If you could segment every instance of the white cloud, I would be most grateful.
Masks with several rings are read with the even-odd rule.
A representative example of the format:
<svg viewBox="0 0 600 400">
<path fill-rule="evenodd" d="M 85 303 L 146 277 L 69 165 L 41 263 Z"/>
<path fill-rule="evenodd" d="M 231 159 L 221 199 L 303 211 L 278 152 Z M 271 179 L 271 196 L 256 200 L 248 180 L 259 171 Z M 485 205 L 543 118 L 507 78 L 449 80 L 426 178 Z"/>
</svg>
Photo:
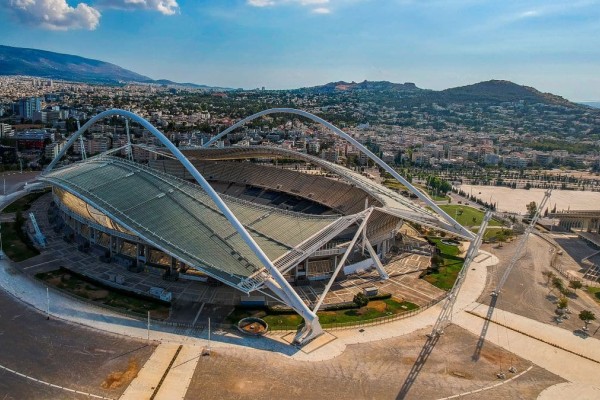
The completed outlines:
<svg viewBox="0 0 600 400">
<path fill-rule="evenodd" d="M 327 14 L 331 13 L 331 9 L 324 7 L 319 7 L 312 9 L 312 12 L 318 14 Z"/>
<path fill-rule="evenodd" d="M 97 4 L 102 7 L 129 10 L 144 10 L 157 11 L 165 15 L 173 15 L 179 11 L 179 6 L 176 0 L 98 0 Z M 261 0 L 264 1 L 268 0 Z"/>
<path fill-rule="evenodd" d="M 248 4 L 255 7 L 263 7 L 272 6 L 276 4 L 277 4 L 277 2 L 273 0 L 248 0 Z"/>
<path fill-rule="evenodd" d="M 258 7 L 270 7 L 284 5 L 297 5 L 305 7 L 310 8 L 311 12 L 318 14 L 327 14 L 331 13 L 332 9 L 328 5 L 330 4 L 330 0 L 247 0 L 247 4 L 251 6 Z"/>
<path fill-rule="evenodd" d="M 70 6 L 65 0 L 7 0 L 8 7 L 19 20 L 24 23 L 29 25 L 51 30 L 58 30 L 81 29 L 94 30 L 98 26 L 101 14 L 97 9 L 85 3 L 79 3 L 74 7 Z"/>
</svg>

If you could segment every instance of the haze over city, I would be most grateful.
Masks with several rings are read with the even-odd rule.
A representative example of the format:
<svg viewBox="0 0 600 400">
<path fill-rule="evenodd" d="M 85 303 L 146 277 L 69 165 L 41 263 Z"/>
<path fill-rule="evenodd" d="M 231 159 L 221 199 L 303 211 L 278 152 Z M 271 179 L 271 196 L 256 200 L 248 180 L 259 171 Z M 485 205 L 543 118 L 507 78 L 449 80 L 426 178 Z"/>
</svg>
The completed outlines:
<svg viewBox="0 0 600 400">
<path fill-rule="evenodd" d="M 539 0 L 490 2 L 466 0 L 453 1 L 367 0 L 228 0 L 224 1 L 146 0 L 141 1 L 113 0 L 78 1 L 50 0 L 16 1 L 5 0 L 0 12 L 2 43 L 11 46 L 38 48 L 108 61 L 151 77 L 226 87 L 281 89 L 311 86 L 333 81 L 389 80 L 395 82 L 415 82 L 420 88 L 441 89 L 492 79 L 505 79 L 557 94 L 574 101 L 598 101 L 600 97 L 600 78 L 597 67 L 600 56 L 600 3 L 594 0 L 556 1 Z"/>
</svg>

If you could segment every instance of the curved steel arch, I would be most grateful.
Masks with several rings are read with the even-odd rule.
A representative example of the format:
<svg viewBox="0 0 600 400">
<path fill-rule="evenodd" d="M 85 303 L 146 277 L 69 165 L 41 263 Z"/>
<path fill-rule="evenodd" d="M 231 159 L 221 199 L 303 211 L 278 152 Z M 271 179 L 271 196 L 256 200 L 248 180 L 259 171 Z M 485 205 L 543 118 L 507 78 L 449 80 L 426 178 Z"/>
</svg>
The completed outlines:
<svg viewBox="0 0 600 400">
<path fill-rule="evenodd" d="M 377 156 L 355 139 L 343 131 L 327 121 L 311 113 L 301 110 L 290 108 L 272 108 L 256 113 L 241 120 L 215 136 L 202 146 L 206 148 L 227 134 L 248 122 L 260 117 L 271 114 L 284 113 L 299 115 L 305 117 L 326 127 L 342 138 L 349 142 L 395 178 L 399 182 L 405 186 L 412 192 L 446 220 L 451 225 L 465 237 L 473 240 L 475 235 L 456 221 L 448 214 L 442 210 L 439 206 L 415 187 Z"/>
<path fill-rule="evenodd" d="M 305 319 L 306 325 L 304 330 L 298 334 L 297 341 L 301 342 L 312 339 L 323 332 L 315 312 L 311 311 L 289 284 L 278 269 L 274 265 L 240 222 L 216 192 L 194 166 L 168 138 L 148 121 L 132 112 L 119 109 L 112 109 L 103 112 L 93 117 L 81 127 L 78 131 L 73 134 L 64 147 L 43 172 L 49 172 L 64 155 L 77 139 L 96 122 L 104 118 L 112 116 L 122 116 L 130 119 L 140 124 L 152 134 L 176 157 L 215 203 L 219 209 L 268 271 L 273 279 L 265 282 L 270 289 L 279 294 L 283 301 L 293 308 Z"/>
</svg>

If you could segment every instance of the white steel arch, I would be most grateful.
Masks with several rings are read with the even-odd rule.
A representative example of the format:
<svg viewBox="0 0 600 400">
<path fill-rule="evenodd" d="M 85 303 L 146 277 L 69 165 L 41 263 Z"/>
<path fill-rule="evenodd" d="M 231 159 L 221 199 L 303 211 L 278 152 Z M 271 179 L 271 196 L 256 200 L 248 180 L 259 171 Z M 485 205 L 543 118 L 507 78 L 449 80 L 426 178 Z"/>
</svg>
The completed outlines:
<svg viewBox="0 0 600 400">
<path fill-rule="evenodd" d="M 216 141 L 223 137 L 230 132 L 238 128 L 248 122 L 260 117 L 271 114 L 284 113 L 299 115 L 305 117 L 326 127 L 334 133 L 349 142 L 395 178 L 399 182 L 405 186 L 419 198 L 440 215 L 451 225 L 465 237 L 473 240 L 475 235 L 456 221 L 449 215 L 440 208 L 437 204 L 411 184 L 391 167 L 355 139 L 337 127 L 323 119 L 311 113 L 301 110 L 290 108 L 272 108 L 254 114 L 243 119 L 216 135 L 203 145 L 203 147 L 208 147 Z"/>
<path fill-rule="evenodd" d="M 271 278 L 265 281 L 266 286 L 279 296 L 287 305 L 291 307 L 305 319 L 305 328 L 296 336 L 295 341 L 299 343 L 304 343 L 321 334 L 322 330 L 316 313 L 310 310 L 259 246 L 236 217 L 206 180 L 193 165 L 169 139 L 148 121 L 132 112 L 119 109 L 111 109 L 94 116 L 72 135 L 64 147 L 43 172 L 49 172 L 79 137 L 97 121 L 112 116 L 122 116 L 130 119 L 140 124 L 158 139 L 182 164 L 215 203 L 219 209 L 253 252 L 270 274 Z"/>
</svg>

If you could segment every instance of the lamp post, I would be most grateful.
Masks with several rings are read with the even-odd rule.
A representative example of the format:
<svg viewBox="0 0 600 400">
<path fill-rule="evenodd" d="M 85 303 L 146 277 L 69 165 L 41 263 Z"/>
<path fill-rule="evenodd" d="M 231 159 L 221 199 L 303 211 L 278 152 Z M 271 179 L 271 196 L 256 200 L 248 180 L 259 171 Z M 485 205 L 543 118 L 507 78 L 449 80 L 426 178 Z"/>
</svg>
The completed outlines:
<svg viewBox="0 0 600 400">
<path fill-rule="evenodd" d="M 147 314 L 147 340 L 149 343 L 150 337 L 150 311 L 148 311 Z"/>
</svg>

